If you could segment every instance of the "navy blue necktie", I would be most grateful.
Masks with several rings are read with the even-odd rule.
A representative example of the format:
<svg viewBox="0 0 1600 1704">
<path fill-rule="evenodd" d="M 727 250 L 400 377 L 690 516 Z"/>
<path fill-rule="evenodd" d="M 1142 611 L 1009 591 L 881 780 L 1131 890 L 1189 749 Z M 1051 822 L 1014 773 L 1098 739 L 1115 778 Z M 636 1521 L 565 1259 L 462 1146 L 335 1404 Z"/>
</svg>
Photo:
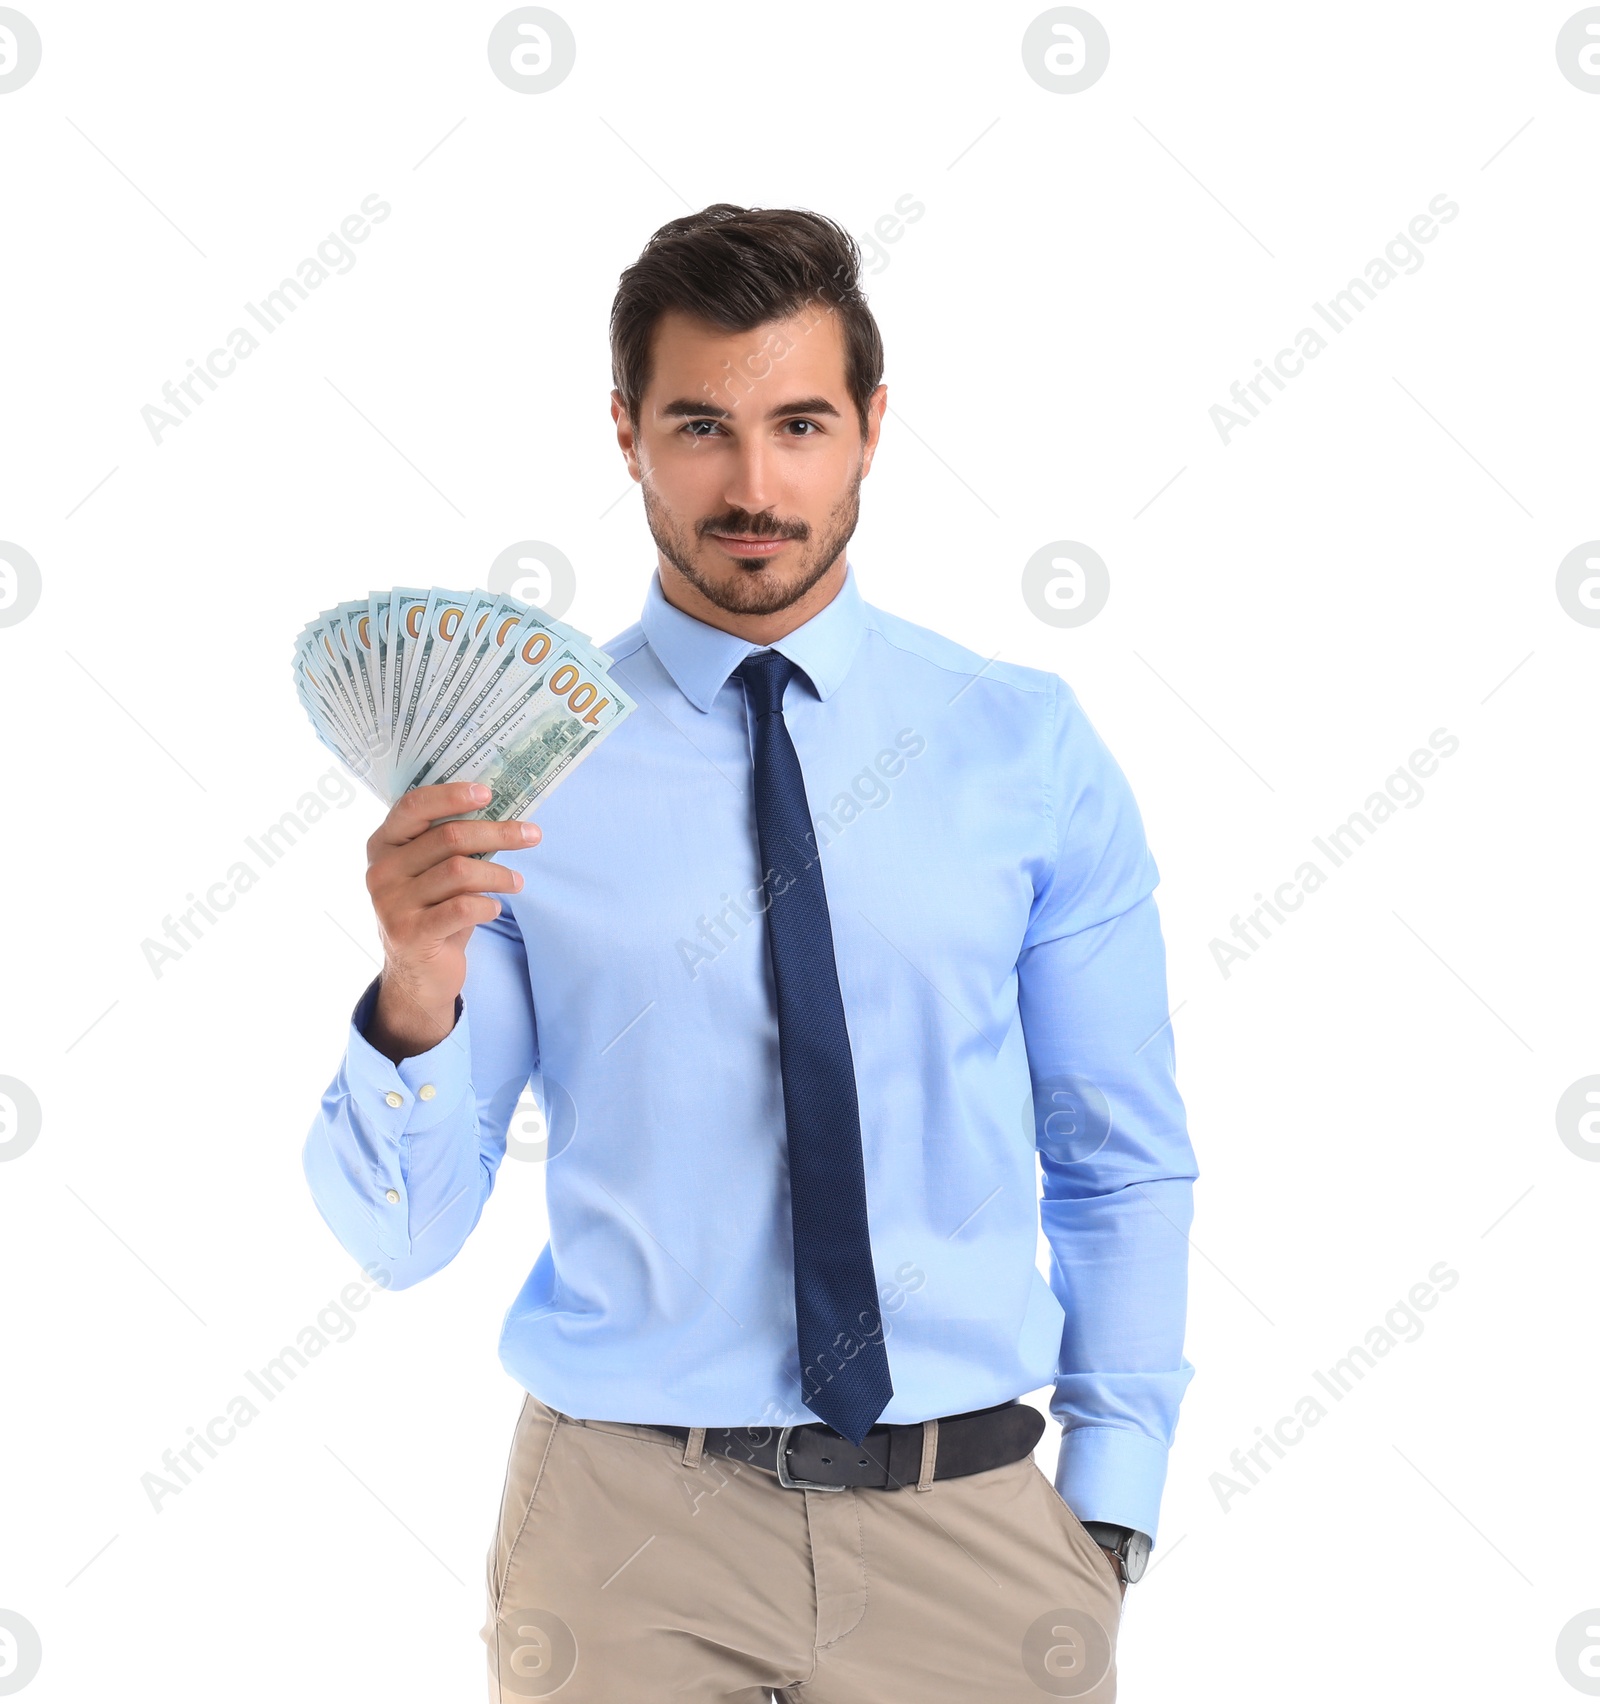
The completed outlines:
<svg viewBox="0 0 1600 1704">
<path fill-rule="evenodd" d="M 754 714 L 754 798 L 762 873 L 768 889 L 767 937 L 775 985 L 790 1180 L 797 1334 L 804 1405 L 858 1447 L 893 1395 L 870 1245 L 856 1082 L 835 961 L 827 900 L 800 765 L 783 714 L 783 693 L 798 666 L 775 650 L 748 656 L 737 670 Z"/>
</svg>

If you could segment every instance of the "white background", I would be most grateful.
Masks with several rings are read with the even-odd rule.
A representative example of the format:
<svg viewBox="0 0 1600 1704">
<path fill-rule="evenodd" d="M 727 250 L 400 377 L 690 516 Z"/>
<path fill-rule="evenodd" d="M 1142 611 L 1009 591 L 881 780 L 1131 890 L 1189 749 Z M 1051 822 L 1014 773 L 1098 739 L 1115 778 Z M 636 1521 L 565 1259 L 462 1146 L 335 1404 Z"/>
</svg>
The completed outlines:
<svg viewBox="0 0 1600 1704">
<path fill-rule="evenodd" d="M 358 1274 L 311 1204 L 299 1151 L 377 949 L 362 877 L 375 800 L 336 809 L 159 978 L 141 946 L 331 768 L 291 690 L 290 643 L 319 608 L 391 584 L 473 584 L 511 541 L 551 540 L 578 571 L 571 621 L 603 640 L 635 620 L 655 556 L 609 420 L 607 318 L 618 275 L 661 222 L 714 201 L 821 209 L 861 237 L 905 195 L 924 207 L 867 278 L 888 351 L 889 414 L 850 553 L 867 599 L 991 654 L 1063 674 L 1132 780 L 1159 868 L 1179 1071 L 1199 1163 L 1185 1397 L 1151 1575 L 1129 1594 L 1120 1644 L 1121 1699 L 1566 1699 L 1556 1636 L 1596 1603 L 1593 1350 L 1599 1172 L 1557 1137 L 1561 1093 L 1596 1071 L 1595 758 L 1599 632 L 1562 609 L 1556 565 L 1600 530 L 1593 332 L 1600 99 L 1560 75 L 1554 45 L 1571 4 L 1094 5 L 1112 43 L 1106 75 L 1076 95 L 1041 89 L 1019 51 L 1036 8 L 573 4 L 576 69 L 548 94 L 516 94 L 491 74 L 484 45 L 504 6 L 60 7 L 29 2 L 43 64 L 0 103 L 5 323 L 1 533 L 39 563 L 39 607 L 0 634 L 0 713 L 9 741 L 0 1069 L 38 1095 L 42 1134 L 0 1172 L 0 1282 L 5 1298 L 0 1603 L 39 1629 L 45 1661 L 26 1699 L 481 1698 L 483 1569 L 520 1394 L 495 1359 L 500 1319 L 546 1237 L 538 1166 L 508 1163 L 474 1237 L 447 1270 L 373 1306 L 159 1515 L 140 1484 Z M 393 212 L 297 313 L 158 446 L 140 416 L 372 192 Z M 1460 1274 L 1424 1324 L 1226 1511 L 1211 1482 L 1441 1260 Z M 1441 193 L 1460 216 L 1227 445 L 1208 415 Z M 1460 748 L 1251 959 L 1221 974 L 1211 946 L 1440 729 Z M 1038 620 L 1021 597 L 1022 564 L 1059 539 L 1091 544 L 1111 573 L 1105 611 L 1075 629 Z"/>
</svg>

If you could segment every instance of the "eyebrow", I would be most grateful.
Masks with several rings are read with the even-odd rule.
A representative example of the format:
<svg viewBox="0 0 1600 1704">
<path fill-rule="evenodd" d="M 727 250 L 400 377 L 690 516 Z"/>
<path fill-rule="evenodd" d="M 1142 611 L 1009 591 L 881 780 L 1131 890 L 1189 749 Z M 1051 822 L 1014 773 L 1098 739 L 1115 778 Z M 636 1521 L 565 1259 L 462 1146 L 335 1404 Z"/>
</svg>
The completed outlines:
<svg viewBox="0 0 1600 1704">
<path fill-rule="evenodd" d="M 702 418 L 731 419 L 733 412 L 717 404 L 704 401 L 680 398 L 667 403 L 656 411 L 658 418 Z M 817 414 L 840 418 L 839 411 L 825 396 L 815 396 L 779 404 L 768 410 L 765 419 L 772 420 L 798 414 Z"/>
</svg>

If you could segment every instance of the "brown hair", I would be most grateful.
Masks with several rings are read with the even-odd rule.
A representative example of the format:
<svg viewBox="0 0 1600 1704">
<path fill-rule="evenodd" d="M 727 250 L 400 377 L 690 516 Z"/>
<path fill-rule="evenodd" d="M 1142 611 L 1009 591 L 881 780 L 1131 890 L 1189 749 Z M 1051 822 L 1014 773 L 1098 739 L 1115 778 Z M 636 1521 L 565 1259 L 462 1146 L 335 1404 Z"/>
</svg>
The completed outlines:
<svg viewBox="0 0 1600 1704">
<path fill-rule="evenodd" d="M 883 377 L 883 341 L 860 285 L 861 252 L 853 237 L 826 216 L 797 209 L 759 209 L 719 203 L 661 226 L 650 238 L 637 261 L 622 272 L 610 319 L 613 382 L 635 424 L 651 375 L 651 344 L 662 314 L 674 308 L 729 331 L 746 332 L 774 320 L 790 318 L 813 302 L 841 315 L 847 384 L 865 437 L 868 399 Z"/>
</svg>

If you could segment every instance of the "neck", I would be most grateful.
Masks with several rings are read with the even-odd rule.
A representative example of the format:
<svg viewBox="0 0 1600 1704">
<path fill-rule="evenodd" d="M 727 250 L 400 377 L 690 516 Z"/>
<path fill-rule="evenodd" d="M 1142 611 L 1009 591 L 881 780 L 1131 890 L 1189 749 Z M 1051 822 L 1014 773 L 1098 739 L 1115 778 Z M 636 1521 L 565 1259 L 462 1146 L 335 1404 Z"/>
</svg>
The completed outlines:
<svg viewBox="0 0 1600 1704">
<path fill-rule="evenodd" d="M 794 602 L 770 613 L 754 614 L 730 611 L 711 601 L 673 565 L 658 555 L 658 573 L 665 601 L 704 623 L 760 646 L 770 645 L 809 621 L 835 598 L 844 584 L 848 566 L 843 551 L 822 577 Z"/>
</svg>

